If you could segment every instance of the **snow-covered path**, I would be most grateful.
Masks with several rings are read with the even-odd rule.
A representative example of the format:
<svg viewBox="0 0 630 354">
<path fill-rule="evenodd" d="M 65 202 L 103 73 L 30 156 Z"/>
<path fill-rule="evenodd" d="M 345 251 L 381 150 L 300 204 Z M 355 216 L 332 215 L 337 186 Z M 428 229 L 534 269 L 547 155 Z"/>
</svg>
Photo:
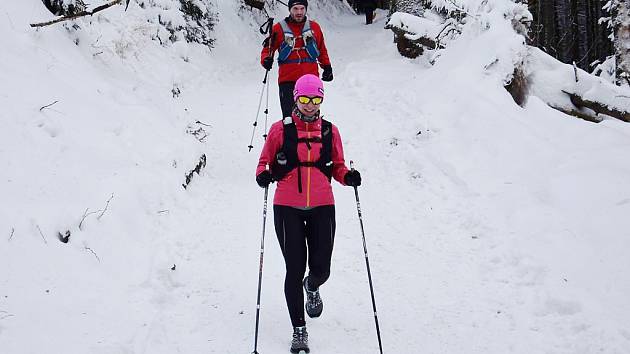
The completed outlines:
<svg viewBox="0 0 630 354">
<path fill-rule="evenodd" d="M 23 57 L 36 74 L 2 73 L 20 89 L 0 91 L 0 98 L 20 120 L 10 122 L 8 131 L 18 131 L 28 147 L 11 133 L 2 136 L 10 149 L 0 148 L 1 162 L 13 167 L 34 154 L 43 165 L 26 168 L 21 176 L 7 168 L 3 190 L 14 207 L 3 207 L 2 230 L 15 226 L 15 236 L 0 245 L 4 271 L 0 277 L 0 353 L 250 353 L 252 348 L 264 192 L 253 182 L 265 116 L 260 117 L 252 153 L 247 151 L 263 74 L 257 60 L 260 37 L 235 12 L 231 1 L 219 1 L 218 43 L 208 58 L 190 49 L 191 62 L 173 61 L 150 45 L 138 57 L 102 62 L 84 47 L 50 45 L 50 41 L 68 41 L 63 30 L 33 34 L 19 25 L 16 17 L 2 28 L 13 34 L 1 59 L 17 67 Z M 630 126 L 610 119 L 596 125 L 562 116 L 532 96 L 526 109 L 519 108 L 496 80 L 481 69 L 498 39 L 488 35 L 455 42 L 433 67 L 425 59 L 407 60 L 398 55 L 381 13 L 375 26 L 363 26 L 363 17 L 313 6 L 314 18 L 323 25 L 336 79 L 328 85 L 322 112 L 341 129 L 347 160 L 354 160 L 365 181 L 359 189 L 385 353 L 626 353 L 630 351 L 629 303 L 630 282 L 624 272 L 630 268 L 628 163 Z M 337 230 L 331 279 L 321 290 L 326 307 L 321 318 L 307 321 L 313 354 L 378 353 L 378 348 L 353 189 L 335 184 Z M 259 353 L 287 353 L 291 330 L 282 290 L 284 266 L 275 237 L 271 202 L 267 222 Z M 34 102 L 47 100 L 61 78 L 84 93 L 97 106 L 66 104 L 71 89 L 60 90 L 59 114 L 36 111 Z M 114 192 L 111 208 L 102 219 L 88 218 L 82 230 L 74 229 L 69 245 L 52 240 L 53 233 L 79 218 L 87 206 L 96 209 Z M 46 50 L 56 54 L 54 64 L 77 62 L 79 75 L 96 79 L 65 78 L 44 61 Z M 201 153 L 207 154 L 207 166 L 184 192 L 178 183 Z M 207 125 L 208 139 L 202 145 L 181 131 L 196 119 Z M 279 112 L 275 67 L 270 84 L 270 122 L 275 121 Z M 29 102 L 19 95 L 21 89 L 36 86 L 43 76 L 47 80 Z M 89 168 L 79 163 L 86 148 L 93 147 Z M 173 83 L 181 89 L 180 97 L 169 97 Z M 49 240 L 44 244 L 38 231 L 40 223 Z"/>
<path fill-rule="evenodd" d="M 377 301 L 385 350 L 408 353 L 422 349 L 432 353 L 590 352 L 599 346 L 601 335 L 615 336 L 607 329 L 623 322 L 607 318 L 597 302 L 608 296 L 619 305 L 620 291 L 576 299 L 573 286 L 600 287 L 576 268 L 589 251 L 581 246 L 591 238 L 569 220 L 582 214 L 578 211 L 564 215 L 566 204 L 545 206 L 550 198 L 544 179 L 549 177 L 557 179 L 556 191 L 566 181 L 578 184 L 558 193 L 558 199 L 572 198 L 573 189 L 588 181 L 552 171 L 546 176 L 540 175 L 570 155 L 577 165 L 586 161 L 571 153 L 572 144 L 549 151 L 556 132 L 543 126 L 571 127 L 578 136 L 594 129 L 591 125 L 547 112 L 536 118 L 540 105 L 535 99 L 526 112 L 515 106 L 506 92 L 485 81 L 474 87 L 476 77 L 457 77 L 447 65 L 431 70 L 421 61 L 401 60 L 391 44 L 391 33 L 381 30 L 382 23 L 365 27 L 360 16 L 344 16 L 328 23 L 325 28 L 336 78 L 328 87 L 324 113 L 340 127 L 348 159 L 354 159 L 365 178 L 361 193 Z M 246 347 L 251 341 L 253 310 L 251 304 L 255 291 L 262 192 L 251 183 L 250 171 L 258 155 L 241 150 L 250 133 L 246 128 L 218 143 L 236 151 L 234 169 L 213 177 L 212 181 L 234 182 L 230 193 L 211 196 L 212 218 L 198 225 L 219 224 L 236 236 L 200 245 L 199 255 L 213 254 L 211 263 L 204 260 L 195 267 L 209 267 L 200 283 L 212 283 L 234 303 L 232 323 L 209 324 L 208 334 L 238 329 L 239 337 L 212 343 L 217 352 L 241 352 L 231 341 L 240 342 Z M 334 256 L 333 275 L 322 292 L 327 305 L 324 317 L 308 322 L 313 351 L 327 353 L 376 352 L 377 346 L 353 191 L 337 186 L 338 233 Z M 270 221 L 267 230 L 260 351 L 273 352 L 285 351 L 290 331 L 281 288 L 283 267 Z M 217 113 L 221 117 L 253 116 L 249 108 L 234 104 Z M 227 264 L 243 273 L 238 282 L 228 278 L 218 285 L 226 271 L 215 264 Z M 241 205 L 240 213 L 230 209 L 217 215 L 215 205 Z M 270 96 L 271 112 L 277 111 L 277 91 L 272 83 Z M 218 300 L 213 318 L 225 316 L 227 305 Z M 627 128 L 611 120 L 609 128 L 627 135 Z M 576 247 L 566 252 L 566 241 L 550 241 L 558 237 L 568 237 Z M 622 260 L 623 243 L 618 257 L 606 267 L 617 268 Z M 612 353 L 625 347 L 623 342 L 604 347 Z M 611 232 L 621 225 L 621 218 L 613 217 Z M 452 90 L 457 84 L 469 88 L 460 93 Z M 600 286 L 622 280 L 613 276 Z M 259 81 L 260 71 L 255 67 L 253 77 Z M 630 309 L 622 306 L 619 311 L 627 314 Z M 260 85 L 248 91 L 259 93 Z M 213 253 L 215 248 L 231 252 Z M 228 81 L 242 83 L 239 77 Z M 250 219 L 243 229 L 243 218 Z M 236 317 L 237 308 L 245 313 Z M 196 185 L 204 191 L 211 187 Z M 465 67 L 466 62 L 453 63 Z"/>
</svg>

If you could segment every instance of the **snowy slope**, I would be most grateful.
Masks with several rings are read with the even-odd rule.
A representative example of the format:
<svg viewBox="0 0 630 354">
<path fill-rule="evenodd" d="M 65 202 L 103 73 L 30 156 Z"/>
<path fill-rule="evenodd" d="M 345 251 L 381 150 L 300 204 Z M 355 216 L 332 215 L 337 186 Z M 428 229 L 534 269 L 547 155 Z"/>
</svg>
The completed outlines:
<svg viewBox="0 0 630 354">
<path fill-rule="evenodd" d="M 0 260 L 0 353 L 240 353 L 252 351 L 263 194 L 253 181 L 265 118 L 261 115 L 252 153 L 247 151 L 264 74 L 258 63 L 262 17 L 241 10 L 231 1 L 217 0 L 216 48 L 178 43 L 164 48 L 149 38 L 142 11 L 133 1 L 127 14 L 117 7 L 102 12 L 91 25 L 79 19 L 80 30 L 67 30 L 59 25 L 34 32 L 27 24 L 50 16 L 37 0 L 13 0 L 0 3 L 0 30 L 11 35 L 0 37 L 0 120 L 5 128 L 0 131 Z M 630 125 L 609 118 L 596 125 L 562 115 L 532 96 L 525 110 L 515 105 L 502 86 L 504 68 L 482 69 L 496 58 L 514 58 L 519 41 L 505 26 L 477 32 L 472 26 L 430 67 L 425 59 L 407 60 L 398 55 L 380 12 L 375 26 L 367 26 L 341 4 L 313 4 L 309 10 L 324 28 L 335 76 L 321 110 L 340 127 L 347 159 L 354 160 L 364 179 L 360 193 L 385 353 L 630 353 L 628 255 L 630 251 L 630 197 L 628 155 L 630 148 Z M 354 196 L 350 188 L 335 185 L 338 229 L 331 280 L 321 289 L 326 308 L 322 318 L 308 322 L 312 353 L 378 352 Z M 282 290 L 284 266 L 275 239 L 270 211 L 267 222 L 259 353 L 287 353 L 291 330 Z M 203 152 L 208 164 L 185 191 L 180 184 Z M 270 87 L 270 122 L 279 118 L 275 67 Z M 185 131 L 203 127 L 209 135 L 202 144 Z M 58 242 L 56 233 L 71 230 L 70 243 Z M 281 18 L 286 10 L 278 7 L 274 17 Z M 87 216 L 78 229 L 85 212 L 103 210 Z"/>
</svg>

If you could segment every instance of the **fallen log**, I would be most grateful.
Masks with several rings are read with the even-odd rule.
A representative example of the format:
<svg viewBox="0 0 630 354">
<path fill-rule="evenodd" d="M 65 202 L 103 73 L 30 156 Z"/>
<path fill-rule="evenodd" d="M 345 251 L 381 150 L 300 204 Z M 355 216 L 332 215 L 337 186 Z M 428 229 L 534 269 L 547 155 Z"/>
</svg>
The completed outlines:
<svg viewBox="0 0 630 354">
<path fill-rule="evenodd" d="M 588 121 L 595 123 L 599 123 L 604 120 L 600 116 L 596 114 L 594 115 L 579 109 L 571 109 L 558 106 L 548 103 L 548 106 L 565 114 L 569 115 Z"/>
<path fill-rule="evenodd" d="M 426 18 L 398 12 L 390 18 L 384 29 L 391 29 L 395 36 L 394 41 L 400 54 L 405 57 L 414 59 L 423 54 L 426 49 L 431 50 L 441 48 L 445 46 L 439 40 L 449 35 L 456 30 L 452 22 L 448 21 L 444 23 L 438 22 Z"/>
<path fill-rule="evenodd" d="M 602 113 L 607 115 L 621 120 L 625 122 L 630 122 L 630 112 L 620 110 L 614 107 L 611 107 L 607 104 L 587 99 L 586 99 L 578 94 L 562 90 L 565 94 L 569 95 L 571 101 L 576 107 L 580 108 L 585 107 L 590 109 L 597 113 Z"/>
<path fill-rule="evenodd" d="M 630 123 L 630 93 L 627 88 L 617 86 L 601 78 L 584 71 L 574 66 L 560 62 L 538 48 L 529 47 L 529 53 L 524 67 L 526 76 L 530 84 L 530 93 L 544 101 L 547 105 L 563 113 L 592 122 L 601 122 L 607 115 Z"/>
<path fill-rule="evenodd" d="M 34 28 L 38 27 L 42 27 L 50 25 L 57 23 L 74 19 L 86 16 L 90 16 L 98 12 L 106 9 L 115 5 L 122 3 L 123 0 L 113 0 L 108 3 L 99 6 L 91 10 L 80 11 L 80 12 L 70 15 L 62 16 L 50 21 L 30 24 L 30 26 Z M 125 0 L 128 6 L 129 1 Z"/>
</svg>

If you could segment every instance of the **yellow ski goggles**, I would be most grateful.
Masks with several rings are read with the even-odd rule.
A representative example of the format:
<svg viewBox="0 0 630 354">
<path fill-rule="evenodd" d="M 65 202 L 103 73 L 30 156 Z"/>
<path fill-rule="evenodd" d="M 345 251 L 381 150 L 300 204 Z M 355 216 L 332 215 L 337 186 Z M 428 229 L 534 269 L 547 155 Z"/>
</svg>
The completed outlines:
<svg viewBox="0 0 630 354">
<path fill-rule="evenodd" d="M 298 96 L 297 101 L 302 104 L 307 104 L 312 102 L 314 105 L 318 105 L 322 103 L 323 99 L 322 97 L 317 97 L 319 96 L 314 97 L 300 96 Z"/>
</svg>

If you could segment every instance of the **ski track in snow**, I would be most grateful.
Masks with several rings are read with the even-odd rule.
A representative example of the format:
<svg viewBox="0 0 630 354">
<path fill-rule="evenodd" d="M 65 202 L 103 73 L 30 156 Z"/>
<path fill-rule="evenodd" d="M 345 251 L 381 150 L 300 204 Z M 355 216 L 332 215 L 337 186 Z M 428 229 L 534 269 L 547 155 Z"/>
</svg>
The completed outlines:
<svg viewBox="0 0 630 354">
<path fill-rule="evenodd" d="M 630 190 L 627 186 L 628 167 L 619 165 L 630 149 L 628 125 L 609 120 L 596 126 L 548 110 L 534 97 L 525 109 L 517 108 L 503 89 L 474 74 L 460 76 L 469 54 L 462 43 L 444 61 L 461 58 L 452 70 L 444 63 L 431 67 L 424 58 L 410 60 L 399 57 L 381 10 L 374 26 L 363 26 L 363 17 L 331 12 L 323 5 L 313 6 L 314 18 L 322 23 L 336 79 L 327 85 L 323 113 L 340 128 L 347 160 L 354 160 L 364 179 L 360 194 L 384 353 L 630 353 L 629 305 L 625 298 L 630 288 L 627 275 Z M 150 47 L 120 62 L 73 54 L 73 44 L 54 51 L 52 63 L 38 67 L 41 75 L 50 75 L 48 68 L 82 60 L 77 70 L 99 83 L 99 96 L 88 83 L 83 88 L 102 115 L 142 116 L 142 120 L 105 119 L 95 128 L 65 122 L 73 107 L 65 100 L 43 117 L 29 111 L 39 100 L 23 99 L 9 111 L 27 119 L 12 125 L 41 152 L 24 153 L 25 157 L 53 154 L 71 169 L 86 158 L 71 146 L 92 146 L 74 135 L 74 129 L 100 140 L 112 156 L 101 154 L 97 143 L 93 148 L 95 162 L 88 165 L 102 178 L 102 186 L 77 177 L 70 180 L 81 192 L 75 194 L 61 173 L 43 158 L 40 177 L 30 180 L 43 193 L 27 192 L 27 202 L 10 193 L 11 202 L 34 206 L 26 222 L 2 219 L 2 225 L 20 224 L 11 240 L 0 245 L 4 268 L 0 281 L 0 353 L 237 353 L 252 352 L 263 198 L 253 179 L 266 118 L 261 113 L 252 152 L 247 151 L 263 74 L 257 62 L 260 37 L 234 13 L 234 5 L 220 0 L 217 9 L 223 15 L 215 32 L 220 40 L 207 61 L 191 49 L 191 62 L 167 67 Z M 335 184 L 337 230 L 331 278 L 321 290 L 325 306 L 322 318 L 307 321 L 312 354 L 378 353 L 378 348 L 353 189 Z M 288 353 L 291 330 L 282 290 L 284 266 L 273 228 L 272 186 L 268 206 L 259 346 L 259 353 Z M 53 238 L 53 228 L 67 225 L 56 219 L 77 221 L 85 208 L 100 209 L 113 191 L 111 209 L 101 220 L 92 215 L 66 246 Z M 15 26 L 15 17 L 10 26 L 29 44 L 15 47 L 25 56 L 31 46 L 41 52 L 56 50 L 39 40 L 66 38 L 63 30 L 32 34 Z M 195 119 L 209 124 L 206 144 L 177 144 L 178 132 Z M 207 166 L 182 193 L 179 182 L 201 153 L 207 154 Z M 268 127 L 278 118 L 277 67 L 270 78 Z M 43 218 L 67 195 L 72 207 Z M 47 219 L 45 244 L 35 227 Z M 4 104 L 17 96 L 2 89 L 0 99 Z M 179 97 L 170 99 L 171 83 L 183 90 Z M 0 149 L 13 169 L 20 163 Z M 605 181 L 602 191 L 593 190 L 592 181 Z M 109 167 L 119 170 L 121 177 L 109 177 Z M 130 147 L 118 149 L 118 141 L 129 141 Z M 97 96 L 116 104 L 97 104 Z M 85 116 L 95 109 L 79 106 Z M 36 90 L 39 99 L 51 96 Z"/>
</svg>

